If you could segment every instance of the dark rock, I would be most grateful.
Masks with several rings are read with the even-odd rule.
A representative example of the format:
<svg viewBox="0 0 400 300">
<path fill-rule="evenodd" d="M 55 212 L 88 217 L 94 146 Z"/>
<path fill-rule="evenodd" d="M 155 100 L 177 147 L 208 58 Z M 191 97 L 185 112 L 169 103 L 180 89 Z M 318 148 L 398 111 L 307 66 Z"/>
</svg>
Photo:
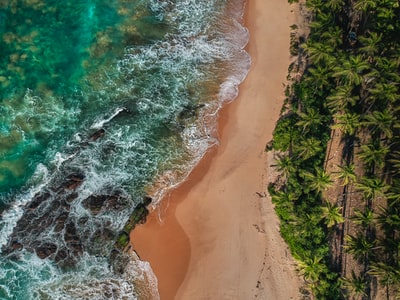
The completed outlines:
<svg viewBox="0 0 400 300">
<path fill-rule="evenodd" d="M 85 217 L 83 217 L 79 218 L 78 222 L 77 223 L 78 225 L 83 227 L 87 222 L 89 219 L 86 215 Z"/>
<path fill-rule="evenodd" d="M 115 233 L 111 230 L 107 228 L 104 228 L 103 232 L 102 237 L 103 240 L 107 240 L 112 241 L 115 237 Z"/>
<path fill-rule="evenodd" d="M 71 241 L 67 243 L 68 247 L 72 250 L 72 253 L 76 256 L 78 256 L 82 254 L 83 253 L 83 249 L 82 245 L 80 241 L 76 240 L 77 241 Z"/>
<path fill-rule="evenodd" d="M 11 245 L 11 247 L 13 251 L 17 250 L 21 250 L 23 247 L 23 245 L 17 241 L 13 241 Z"/>
<path fill-rule="evenodd" d="M 121 250 L 115 249 L 113 249 L 110 256 L 110 264 L 113 270 L 116 274 L 123 274 L 125 270 L 125 268 L 128 263 L 130 259 L 130 257 L 125 253 Z"/>
<path fill-rule="evenodd" d="M 146 195 L 143 199 L 143 205 L 147 207 L 150 203 L 151 205 L 151 203 L 153 199 L 151 197 L 147 196 Z"/>
<path fill-rule="evenodd" d="M 131 116 L 132 112 L 129 108 L 125 107 L 121 107 L 123 108 L 120 108 L 116 115 L 115 114 L 113 118 L 112 119 L 112 120 L 116 118 L 129 116 L 130 114 Z"/>
<path fill-rule="evenodd" d="M 78 261 L 73 255 L 75 254 L 71 252 L 68 252 L 67 256 L 63 261 L 58 264 L 65 269 L 69 269 L 75 267 Z"/>
<path fill-rule="evenodd" d="M 119 195 L 113 195 L 108 198 L 106 206 L 107 209 L 120 210 L 121 210 L 125 209 L 128 205 L 129 204 L 128 199 Z"/>
<path fill-rule="evenodd" d="M 36 226 L 40 233 L 40 231 L 46 229 L 51 225 L 53 224 L 53 218 L 50 217 L 52 216 L 48 216 L 44 215 L 35 223 L 40 223 Z"/>
<path fill-rule="evenodd" d="M 51 255 L 56 252 L 57 252 L 57 247 L 55 244 L 51 243 L 43 243 L 43 244 L 36 248 L 36 254 L 42 259 L 43 259 Z"/>
<path fill-rule="evenodd" d="M 83 200 L 82 204 L 85 208 L 89 210 L 95 215 L 97 215 L 101 210 L 108 197 L 107 195 L 93 195 Z"/>
<path fill-rule="evenodd" d="M 53 199 L 55 200 L 51 201 L 50 206 L 49 204 L 50 211 L 54 211 L 58 210 L 58 209 L 61 205 L 60 201 L 57 200 L 57 199 Z"/>
<path fill-rule="evenodd" d="M 26 215 L 17 222 L 16 229 L 18 230 L 22 229 L 22 230 L 28 227 L 31 223 L 30 220 L 31 222 L 32 217 L 29 218 L 27 217 L 28 213 L 26 213 Z"/>
<path fill-rule="evenodd" d="M 114 143 L 109 142 L 105 144 L 102 149 L 104 155 L 102 156 L 105 157 L 106 157 L 113 154 L 115 152 L 116 148 L 116 144 Z"/>
<path fill-rule="evenodd" d="M 265 151 L 267 152 L 271 151 L 273 148 L 273 140 L 271 140 L 266 144 Z"/>
<path fill-rule="evenodd" d="M 129 202 L 127 198 L 123 197 L 117 193 L 112 195 L 93 195 L 83 200 L 82 204 L 86 209 L 90 210 L 93 215 L 99 214 L 103 210 L 122 210 L 128 207 Z"/>
<path fill-rule="evenodd" d="M 65 201 L 65 202 L 69 204 L 78 197 L 78 193 L 74 192 L 72 193 L 71 193 L 67 195 L 66 194 Z"/>
<path fill-rule="evenodd" d="M 75 222 L 70 221 L 66 224 L 65 228 L 65 232 L 64 237 L 65 237 L 65 241 L 75 238 L 77 234 L 76 231 L 76 227 L 74 223 Z"/>
<path fill-rule="evenodd" d="M 70 190 L 74 190 L 81 185 L 85 178 L 86 177 L 82 174 L 77 173 L 75 174 L 71 174 L 67 177 L 65 182 L 61 185 L 65 188 Z"/>
<path fill-rule="evenodd" d="M 71 174 L 67 176 L 67 179 L 74 181 L 80 182 L 84 180 L 85 179 L 85 175 L 80 173 L 73 173 L 75 174 Z"/>
<path fill-rule="evenodd" d="M 66 259 L 68 256 L 68 252 L 65 250 L 63 249 L 58 251 L 55 257 L 55 261 L 58 262 L 59 262 Z"/>
<path fill-rule="evenodd" d="M 54 230 L 55 232 L 59 232 L 64 228 L 66 220 L 68 219 L 68 212 L 64 212 L 60 214 L 55 221 L 55 225 Z"/>
<path fill-rule="evenodd" d="M 132 221 L 136 224 L 142 224 L 146 222 L 147 216 L 149 212 L 146 205 L 143 203 L 141 203 L 136 206 L 132 215 Z"/>
<path fill-rule="evenodd" d="M 41 203 L 49 198 L 50 198 L 51 194 L 50 193 L 46 191 L 47 192 L 40 192 L 36 194 L 35 195 L 33 199 L 29 204 L 27 208 L 33 210 L 37 208 Z"/>
<path fill-rule="evenodd" d="M 129 243 L 130 240 L 129 236 L 130 232 L 134 229 L 137 224 L 142 224 L 146 222 L 147 216 L 149 212 L 147 208 L 147 206 L 151 203 L 152 199 L 152 198 L 147 196 L 143 198 L 143 203 L 139 203 L 135 208 L 128 221 L 125 225 L 123 230 L 118 236 L 118 238 L 114 246 L 114 248 L 121 250 L 125 248 Z"/>
<path fill-rule="evenodd" d="M 104 128 L 100 129 L 93 133 L 89 138 L 90 141 L 96 141 L 100 138 L 104 136 L 105 132 Z"/>
<path fill-rule="evenodd" d="M 196 116 L 197 113 L 199 109 L 205 107 L 205 104 L 199 104 L 197 105 L 191 105 L 185 106 L 179 114 L 178 117 L 179 120 L 188 119 L 193 117 Z"/>
</svg>

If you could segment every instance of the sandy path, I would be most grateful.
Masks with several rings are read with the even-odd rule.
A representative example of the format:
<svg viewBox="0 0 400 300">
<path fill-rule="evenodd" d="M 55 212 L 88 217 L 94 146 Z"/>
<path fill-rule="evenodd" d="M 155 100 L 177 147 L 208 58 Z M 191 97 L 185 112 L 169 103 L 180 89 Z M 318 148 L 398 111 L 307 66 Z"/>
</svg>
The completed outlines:
<svg viewBox="0 0 400 300">
<path fill-rule="evenodd" d="M 299 299 L 300 281 L 294 272 L 293 261 L 279 233 L 279 224 L 269 198 L 258 196 L 265 192 L 268 180 L 267 165 L 267 156 L 264 150 L 266 142 L 270 140 L 282 104 L 285 79 L 289 62 L 289 26 L 295 22 L 295 14 L 285 0 L 249 0 L 247 5 L 246 24 L 252 35 L 247 49 L 253 61 L 250 73 L 240 88 L 240 95 L 233 103 L 225 107 L 220 114 L 219 122 L 220 146 L 210 151 L 184 184 L 170 194 L 160 209 L 163 222 L 159 223 L 157 212 L 153 213 L 146 224 L 138 227 L 131 235 L 132 243 L 141 258 L 150 262 L 159 282 L 161 300 L 180 299 L 187 300 L 222 299 Z"/>
</svg>

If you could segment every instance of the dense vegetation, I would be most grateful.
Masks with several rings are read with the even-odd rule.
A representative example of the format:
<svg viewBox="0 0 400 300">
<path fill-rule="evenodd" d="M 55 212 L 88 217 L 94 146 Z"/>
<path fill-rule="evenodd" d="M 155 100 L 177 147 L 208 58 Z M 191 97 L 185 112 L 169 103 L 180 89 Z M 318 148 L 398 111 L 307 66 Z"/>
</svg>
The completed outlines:
<svg viewBox="0 0 400 300">
<path fill-rule="evenodd" d="M 287 91 L 287 98 L 270 147 L 275 152 L 276 162 L 275 166 L 280 175 L 277 181 L 268 188 L 281 221 L 281 233 L 288 244 L 309 289 L 316 299 L 397 299 L 400 295 L 400 61 L 400 9 L 398 0 L 306 0 L 306 7 L 311 16 L 310 32 L 307 38 L 292 41 L 299 44 L 299 55 L 306 61 L 305 68 L 299 62 L 291 67 L 291 84 Z M 302 74 L 301 79 L 292 75 L 298 71 Z"/>
</svg>

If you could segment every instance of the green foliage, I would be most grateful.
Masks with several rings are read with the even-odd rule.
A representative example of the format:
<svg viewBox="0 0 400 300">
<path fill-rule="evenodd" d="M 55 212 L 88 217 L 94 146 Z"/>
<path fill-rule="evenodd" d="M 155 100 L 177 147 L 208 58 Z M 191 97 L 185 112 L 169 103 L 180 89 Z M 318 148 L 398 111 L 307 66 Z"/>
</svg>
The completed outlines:
<svg viewBox="0 0 400 300">
<path fill-rule="evenodd" d="M 359 191 L 363 193 L 364 198 L 368 200 L 372 200 L 378 197 L 385 197 L 385 193 L 388 191 L 389 187 L 382 179 L 377 178 L 373 178 L 363 177 L 360 182 L 356 184 L 358 191 Z"/>
<path fill-rule="evenodd" d="M 326 202 L 326 206 L 322 207 L 322 215 L 324 219 L 324 223 L 326 224 L 328 228 L 330 228 L 340 223 L 344 223 L 344 219 L 342 213 L 342 207 L 338 207 L 334 205 L 330 202 Z"/>
<path fill-rule="evenodd" d="M 274 132 L 272 147 L 280 155 L 275 166 L 282 176 L 281 185 L 269 187 L 276 211 L 281 220 L 281 233 L 295 258 L 299 261 L 299 269 L 316 299 L 339 299 L 341 292 L 346 297 L 367 297 L 370 292 L 371 276 L 377 278 L 382 285 L 386 285 L 388 294 L 400 291 L 397 273 L 389 266 L 399 266 L 400 232 L 400 111 L 400 61 L 398 57 L 400 46 L 398 35 L 400 28 L 400 6 L 398 0 L 356 1 L 330 0 L 307 0 L 306 5 L 313 17 L 310 25 L 311 31 L 307 41 L 300 46 L 307 57 L 308 64 L 300 82 L 295 82 L 287 89 L 284 114 L 279 121 Z M 355 210 L 351 220 L 355 231 L 354 235 L 345 237 L 345 250 L 364 264 L 365 272 L 353 273 L 351 278 L 338 280 L 339 275 L 331 270 L 328 244 L 332 227 L 344 221 L 341 208 L 321 199 L 323 191 L 332 184 L 333 180 L 339 180 L 345 192 L 350 190 L 365 201 L 363 209 Z M 327 144 L 332 129 L 342 132 L 345 155 L 337 173 L 332 178 L 323 170 Z M 375 205 L 387 200 L 388 206 L 381 209 Z M 363 164 L 352 162 L 355 157 Z"/>
<path fill-rule="evenodd" d="M 279 150 L 284 152 L 288 150 L 291 145 L 293 140 L 293 136 L 298 135 L 294 132 L 295 124 L 297 121 L 296 115 L 292 114 L 287 114 L 289 115 L 282 116 L 276 126 L 274 135 L 279 136 L 279 138 L 274 138 L 273 143 L 273 149 L 275 150 Z"/>
<path fill-rule="evenodd" d="M 376 246 L 376 241 L 371 238 L 366 237 L 363 233 L 359 233 L 355 236 L 349 235 L 345 236 L 346 246 L 345 244 L 344 248 L 347 252 L 351 254 L 358 260 L 362 261 L 368 258 L 371 258 L 369 257 L 375 253 L 373 251 Z"/>
<path fill-rule="evenodd" d="M 352 217 L 353 222 L 358 225 L 361 226 L 362 229 L 365 229 L 372 225 L 374 222 L 376 217 L 372 210 L 370 208 L 366 207 L 364 211 L 357 209 L 354 211 L 354 215 Z"/>
<path fill-rule="evenodd" d="M 325 171 L 320 168 L 316 168 L 315 173 L 305 172 L 304 173 L 304 178 L 306 179 L 306 183 L 310 188 L 312 190 L 318 193 L 322 192 L 332 185 L 333 182 L 330 177 Z"/>
<path fill-rule="evenodd" d="M 351 165 L 338 165 L 339 171 L 336 172 L 337 176 L 337 178 L 341 180 L 343 186 L 346 186 L 355 182 L 357 178 L 355 171 L 355 167 L 354 164 L 349 164 Z"/>
<path fill-rule="evenodd" d="M 117 248 L 122 249 L 123 249 L 128 245 L 129 241 L 129 235 L 127 233 L 123 232 L 119 235 L 119 236 L 116 243 Z"/>
<path fill-rule="evenodd" d="M 346 297 L 351 296 L 358 299 L 358 298 L 362 297 L 367 296 L 366 292 L 365 292 L 367 288 L 367 281 L 365 277 L 366 276 L 361 275 L 361 276 L 356 275 L 354 271 L 352 271 L 352 276 L 349 278 L 341 278 L 340 283 L 341 285 L 344 289 L 344 293 Z"/>
</svg>

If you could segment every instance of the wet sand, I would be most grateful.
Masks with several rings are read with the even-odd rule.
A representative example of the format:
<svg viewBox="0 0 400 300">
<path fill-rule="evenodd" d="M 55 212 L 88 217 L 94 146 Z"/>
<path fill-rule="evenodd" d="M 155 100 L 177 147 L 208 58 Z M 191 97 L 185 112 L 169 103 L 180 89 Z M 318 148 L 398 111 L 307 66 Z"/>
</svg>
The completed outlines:
<svg viewBox="0 0 400 300">
<path fill-rule="evenodd" d="M 289 50 L 290 25 L 296 22 L 296 8 L 281 0 L 249 0 L 246 7 L 245 24 L 251 35 L 247 50 L 252 58 L 252 67 L 245 81 L 241 84 L 239 97 L 232 103 L 224 107 L 219 114 L 219 146 L 210 150 L 184 183 L 170 193 L 163 201 L 161 206 L 151 213 L 146 224 L 138 226 L 131 234 L 132 246 L 143 260 L 149 261 L 158 279 L 161 300 L 180 299 L 186 300 L 221 299 L 300 299 L 299 289 L 302 283 L 294 271 L 294 263 L 287 247 L 279 233 L 279 222 L 269 198 L 266 194 L 266 187 L 273 174 L 268 172 L 268 157 L 264 150 L 266 144 L 270 139 L 284 99 L 284 87 L 290 61 Z"/>
</svg>

